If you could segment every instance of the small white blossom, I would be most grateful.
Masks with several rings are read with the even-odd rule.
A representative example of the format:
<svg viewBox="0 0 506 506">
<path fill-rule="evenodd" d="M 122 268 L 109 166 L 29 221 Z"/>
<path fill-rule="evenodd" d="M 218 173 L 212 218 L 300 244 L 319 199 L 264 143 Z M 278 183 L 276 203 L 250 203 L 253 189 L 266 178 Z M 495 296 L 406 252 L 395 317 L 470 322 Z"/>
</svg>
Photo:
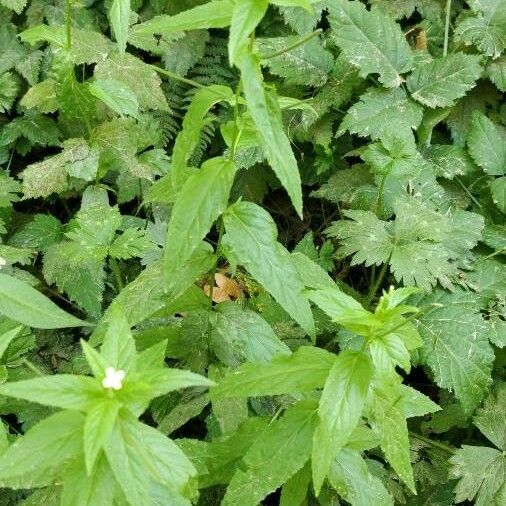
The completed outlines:
<svg viewBox="0 0 506 506">
<path fill-rule="evenodd" d="M 108 367 L 105 372 L 105 376 L 102 381 L 102 386 L 105 388 L 111 388 L 115 390 L 119 390 L 123 387 L 122 382 L 126 376 L 125 371 L 121 370 L 117 370 L 113 367 Z"/>
<path fill-rule="evenodd" d="M 0 258 L 0 268 L 1 270 L 3 266 L 4 267 L 7 263 L 5 259 L 1 257 Z"/>
</svg>

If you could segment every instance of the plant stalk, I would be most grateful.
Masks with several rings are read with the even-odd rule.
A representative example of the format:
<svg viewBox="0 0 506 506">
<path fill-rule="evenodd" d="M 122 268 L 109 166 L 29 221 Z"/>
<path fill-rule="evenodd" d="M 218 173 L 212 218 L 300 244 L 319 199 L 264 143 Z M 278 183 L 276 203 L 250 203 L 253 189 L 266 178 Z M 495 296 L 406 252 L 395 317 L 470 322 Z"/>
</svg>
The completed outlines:
<svg viewBox="0 0 506 506">
<path fill-rule="evenodd" d="M 313 38 L 321 34 L 323 29 L 318 29 L 302 37 L 298 40 L 291 44 L 277 51 L 267 55 L 262 55 L 259 57 L 263 60 L 270 59 L 279 56 L 292 50 L 304 44 Z"/>
<path fill-rule="evenodd" d="M 443 53 L 443 57 L 447 57 L 448 47 L 449 32 L 450 24 L 451 6 L 452 0 L 447 0 L 446 4 L 445 13 L 445 23 L 444 40 Z"/>
</svg>

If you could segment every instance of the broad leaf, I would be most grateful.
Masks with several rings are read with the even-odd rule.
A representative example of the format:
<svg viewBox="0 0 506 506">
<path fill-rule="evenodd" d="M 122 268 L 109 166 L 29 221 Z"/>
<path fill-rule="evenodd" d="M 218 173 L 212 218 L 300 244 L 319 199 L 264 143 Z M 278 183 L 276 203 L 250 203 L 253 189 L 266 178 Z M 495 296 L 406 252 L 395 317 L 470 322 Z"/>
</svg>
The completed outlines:
<svg viewBox="0 0 506 506">
<path fill-rule="evenodd" d="M 389 17 L 379 10 L 375 9 L 367 11 L 365 5 L 358 1 L 338 0 L 330 5 L 330 22 L 332 29 L 332 37 L 343 52 L 344 56 L 354 65 L 359 67 L 362 76 L 366 76 L 371 73 L 379 73 L 379 81 L 387 87 L 398 87 L 403 81 L 401 75 L 411 69 L 413 59 L 410 48 L 399 26 Z"/>
<path fill-rule="evenodd" d="M 121 55 L 125 52 L 128 35 L 129 22 L 130 18 L 130 0 L 112 0 L 112 4 L 109 11 L 109 16 L 112 29 Z"/>
</svg>

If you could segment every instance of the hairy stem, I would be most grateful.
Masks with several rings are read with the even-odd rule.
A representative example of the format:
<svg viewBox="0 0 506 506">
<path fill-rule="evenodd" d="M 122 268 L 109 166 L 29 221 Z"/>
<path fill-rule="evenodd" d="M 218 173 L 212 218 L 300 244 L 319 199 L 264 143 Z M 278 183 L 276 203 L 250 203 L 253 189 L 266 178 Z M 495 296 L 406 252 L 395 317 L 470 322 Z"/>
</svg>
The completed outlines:
<svg viewBox="0 0 506 506">
<path fill-rule="evenodd" d="M 193 80 L 189 79 L 167 70 L 159 67 L 155 65 L 150 64 L 149 66 L 157 72 L 172 79 L 182 82 L 197 88 L 206 88 L 206 86 Z"/>
<path fill-rule="evenodd" d="M 445 27 L 444 36 L 443 57 L 447 56 L 448 48 L 449 30 L 450 26 L 450 22 L 451 6 L 452 0 L 447 0 L 446 4 L 445 17 Z"/>
<path fill-rule="evenodd" d="M 72 0 L 66 0 L 66 47 L 67 51 L 70 51 L 72 46 L 71 22 L 71 18 Z"/>
<path fill-rule="evenodd" d="M 365 303 L 366 307 L 369 307 L 383 281 L 387 271 L 388 265 L 388 259 L 383 265 L 375 281 L 371 286 L 368 293 Z"/>
<path fill-rule="evenodd" d="M 270 54 L 266 55 L 262 55 L 259 57 L 263 60 L 273 58 L 279 56 L 292 50 L 304 44 L 313 38 L 321 34 L 323 29 L 318 29 L 302 37 L 293 43 L 284 48 Z"/>
</svg>

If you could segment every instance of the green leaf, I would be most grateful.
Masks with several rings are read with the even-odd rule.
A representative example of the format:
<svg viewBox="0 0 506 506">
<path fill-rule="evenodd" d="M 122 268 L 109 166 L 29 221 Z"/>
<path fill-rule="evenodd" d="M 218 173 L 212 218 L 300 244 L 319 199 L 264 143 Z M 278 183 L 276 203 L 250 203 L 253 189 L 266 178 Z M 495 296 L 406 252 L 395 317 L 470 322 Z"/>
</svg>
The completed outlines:
<svg viewBox="0 0 506 506">
<path fill-rule="evenodd" d="M 402 403 L 402 391 L 399 377 L 392 379 L 383 376 L 377 380 L 374 386 L 374 396 L 372 402 L 373 430 L 375 427 L 380 436 L 380 442 L 381 448 L 386 458 L 397 474 L 412 492 L 416 492 L 410 458 L 410 448 L 406 420 L 407 416 Z"/>
<path fill-rule="evenodd" d="M 409 99 L 403 89 L 386 90 L 375 88 L 371 88 L 361 96 L 359 101 L 350 108 L 344 118 L 338 130 L 338 135 L 342 135 L 347 130 L 362 137 L 369 136 L 374 140 L 389 135 L 410 135 L 412 129 L 416 129 L 422 121 L 423 111 L 421 107 Z"/>
<path fill-rule="evenodd" d="M 168 111 L 169 109 L 165 95 L 161 87 L 162 82 L 156 71 L 140 59 L 129 53 L 121 54 L 113 51 L 106 59 L 102 59 L 95 67 L 94 72 L 94 77 L 99 80 L 112 80 L 121 84 L 125 90 L 130 90 L 136 95 L 140 110 L 146 110 L 150 109 L 157 110 Z"/>
<path fill-rule="evenodd" d="M 506 92 L 506 55 L 490 63 L 487 68 L 486 72 L 489 78 L 496 86 L 501 92 Z"/>
<path fill-rule="evenodd" d="M 473 422 L 486 437 L 498 448 L 504 450 L 506 447 L 506 384 L 503 382 L 499 382 L 496 389 L 489 396 L 486 400 L 482 408 L 478 409 Z"/>
<path fill-rule="evenodd" d="M 205 162 L 199 172 L 186 181 L 173 209 L 168 229 L 164 261 L 166 277 L 170 277 L 181 268 L 199 245 L 214 223 L 226 209 L 236 169 L 233 162 L 220 157 Z"/>
<path fill-rule="evenodd" d="M 25 325 L 37 328 L 50 329 L 72 327 L 89 326 L 90 324 L 72 316 L 62 310 L 46 297 L 24 282 L 15 278 L 4 274 L 0 274 L 0 312 L 6 316 Z"/>
<path fill-rule="evenodd" d="M 322 86 L 327 82 L 335 64 L 332 54 L 324 48 L 320 40 L 314 38 L 301 45 L 279 55 L 262 60 L 262 65 L 266 65 L 271 73 L 283 78 L 287 84 L 292 84 L 310 86 Z M 271 38 L 258 38 L 255 42 L 262 55 L 269 55 L 283 50 L 298 40 L 298 37 L 275 37 Z"/>
<path fill-rule="evenodd" d="M 255 29 L 266 13 L 268 5 L 268 0 L 239 0 L 234 6 L 232 14 L 228 47 L 229 61 L 231 66 L 234 64 L 241 52 L 247 44 L 250 35 Z"/>
<path fill-rule="evenodd" d="M 465 95 L 467 91 L 474 87 L 482 71 L 479 61 L 479 57 L 462 53 L 455 53 L 418 65 L 407 80 L 407 87 L 414 99 L 431 108 L 452 106 L 457 99 Z"/>
<path fill-rule="evenodd" d="M 128 321 L 120 305 L 113 303 L 110 312 L 110 317 L 107 330 L 100 352 L 102 357 L 108 367 L 113 367 L 117 370 L 123 370 L 127 373 L 131 370 L 135 370 L 137 351 L 136 353 L 135 342 L 131 333 Z"/>
<path fill-rule="evenodd" d="M 17 381 L 0 385 L 0 394 L 48 406 L 53 406 L 65 409 L 84 411 L 88 411 L 101 398 L 105 395 L 105 391 L 95 379 L 86 376 L 64 374 L 52 376 L 43 376 L 32 379 Z"/>
<path fill-rule="evenodd" d="M 349 350 L 345 350 L 339 354 L 330 371 L 323 390 L 318 409 L 319 421 L 313 437 L 312 464 L 313 481 L 316 493 L 318 494 L 334 459 L 347 442 L 359 422 L 373 373 L 373 368 L 369 358 L 365 353 Z"/>
<path fill-rule="evenodd" d="M 173 16 L 163 15 L 157 16 L 150 20 L 139 25 L 132 30 L 132 34 L 136 35 L 155 34 L 169 35 L 173 33 L 190 30 L 196 30 L 206 28 L 223 28 L 230 25 L 234 8 L 234 4 L 232 0 L 213 0 L 209 2 L 181 12 Z"/>
<path fill-rule="evenodd" d="M 490 186 L 492 196 L 492 200 L 503 213 L 506 214 L 506 175 L 495 179 Z"/>
<path fill-rule="evenodd" d="M 498 125 L 494 123 L 487 117 L 479 111 L 475 111 L 472 116 L 471 126 L 467 138 L 467 142 L 470 154 L 476 163 L 483 168 L 486 173 L 490 175 L 500 176 L 506 173 L 506 131 Z"/>
<path fill-rule="evenodd" d="M 225 302 L 217 305 L 216 319 L 212 326 L 211 338 L 213 351 L 223 363 L 233 366 L 245 359 L 254 363 L 267 363 L 277 354 L 287 355 L 291 353 L 289 348 L 277 337 L 269 324 L 258 314 L 250 310 L 241 308 L 238 304 L 231 302 Z"/>
<path fill-rule="evenodd" d="M 314 336 L 314 324 L 309 304 L 302 294 L 304 286 L 293 264 L 289 253 L 276 239 L 277 233 L 275 223 L 267 212 L 255 204 L 246 202 L 239 202 L 229 207 L 224 216 L 226 234 L 223 240 L 223 244 L 232 251 L 234 256 L 265 289 L 271 293 L 276 300 L 309 335 Z"/>
<path fill-rule="evenodd" d="M 98 79 L 88 85 L 89 90 L 93 96 L 99 99 L 116 112 L 121 115 L 128 115 L 134 117 L 138 117 L 139 103 L 138 105 L 137 97 L 133 91 L 122 83 L 114 79 Z"/>
<path fill-rule="evenodd" d="M 455 489 L 455 498 L 456 502 L 470 501 L 477 506 L 485 506 L 503 503 L 505 498 L 504 485 L 504 477 L 506 473 L 506 466 L 504 456 L 498 450 L 487 447 L 463 445 L 450 460 L 452 467 L 450 477 L 460 479 Z"/>
<path fill-rule="evenodd" d="M 246 51 L 237 62 L 241 72 L 243 86 L 248 108 L 257 129 L 267 159 L 273 170 L 290 197 L 293 205 L 298 214 L 302 217 L 302 203 L 301 180 L 296 161 L 288 138 L 284 131 L 281 114 L 277 98 L 272 92 L 267 92 L 264 87 L 263 78 L 258 57 Z"/>
<path fill-rule="evenodd" d="M 108 399 L 101 402 L 97 402 L 86 414 L 86 419 L 84 423 L 84 435 L 83 433 L 85 463 L 87 474 L 91 475 L 98 456 L 114 428 L 120 407 L 119 403 L 113 399 Z"/>
<path fill-rule="evenodd" d="M 149 495 L 149 488 L 151 484 L 161 485 L 177 497 L 187 493 L 187 482 L 196 475 L 196 470 L 189 460 L 174 442 L 155 429 L 139 422 L 126 412 L 122 411 L 110 436 L 105 446 L 105 451 L 109 465 L 129 504 L 136 506 L 142 504 L 152 504 Z"/>
<path fill-rule="evenodd" d="M 301 347 L 290 356 L 279 355 L 273 358 L 271 362 L 266 364 L 260 364 L 246 363 L 228 375 L 215 387 L 211 389 L 210 394 L 212 398 L 260 396 L 269 395 L 280 395 L 286 393 L 309 390 L 323 387 L 329 372 L 335 360 L 336 356 L 320 348 L 310 347 Z"/>
<path fill-rule="evenodd" d="M 17 14 L 21 14 L 21 13 L 27 4 L 29 0 L 1 0 L 1 4 L 7 8 L 10 9 L 14 10 Z"/>
<path fill-rule="evenodd" d="M 452 390 L 460 401 L 467 413 L 471 413 L 477 405 L 481 402 L 489 388 L 491 380 L 490 376 L 494 353 L 488 341 L 487 332 L 487 326 L 478 312 L 466 306 L 465 299 L 458 292 L 454 295 L 450 295 L 437 288 L 432 294 L 423 300 L 424 304 L 441 304 L 443 307 L 435 307 L 424 315 L 420 316 L 418 330 L 425 344 L 420 351 L 422 359 L 430 367 L 439 386 Z M 467 332 L 460 332 L 464 327 Z"/>
<path fill-rule="evenodd" d="M 130 12 L 130 0 L 113 0 L 109 12 L 110 23 L 121 55 L 125 53 L 125 52 L 128 35 Z"/>
<path fill-rule="evenodd" d="M 301 401 L 294 406 L 287 409 L 283 417 L 271 423 L 268 427 L 253 444 L 244 457 L 246 469 L 237 471 L 231 480 L 222 503 L 223 506 L 234 506 L 240 504 L 246 506 L 255 506 L 270 493 L 274 491 L 304 466 L 310 456 L 311 450 L 311 440 L 316 420 L 316 407 L 314 401 Z"/>
<path fill-rule="evenodd" d="M 32 428 L 23 436 L 18 438 L 0 457 L 0 486 L 21 489 L 46 486 L 51 484 L 61 471 L 61 467 L 67 462 L 77 457 L 82 451 L 82 444 L 84 417 L 81 413 L 74 411 L 63 411 L 50 416 Z"/>
<path fill-rule="evenodd" d="M 337 454 L 336 460 L 332 463 L 329 474 L 329 481 L 334 488 L 351 504 L 355 506 L 369 506 L 373 504 L 380 506 L 393 506 L 394 502 L 381 480 L 376 476 L 371 474 L 365 461 L 361 456 L 359 452 L 345 448 Z"/>
<path fill-rule="evenodd" d="M 200 139 L 202 129 L 205 123 L 205 118 L 211 108 L 221 101 L 230 101 L 234 98 L 234 93 L 229 87 L 218 85 L 212 85 L 197 91 L 194 95 L 183 121 L 182 128 L 176 139 L 172 154 L 172 168 L 169 177 L 173 180 L 180 176 L 197 146 Z"/>
<path fill-rule="evenodd" d="M 280 506 L 302 506 L 306 503 L 308 491 L 311 480 L 311 470 L 310 465 L 306 464 L 303 468 L 296 473 L 283 485 L 280 500 Z"/>
<path fill-rule="evenodd" d="M 399 26 L 393 20 L 378 9 L 367 11 L 365 5 L 358 1 L 338 0 L 331 5 L 329 18 L 332 31 L 332 38 L 340 48 L 348 61 L 359 68 L 362 78 L 372 73 L 379 73 L 379 81 L 387 87 L 398 87 L 404 81 L 400 75 L 412 69 L 413 59 L 410 48 Z"/>
</svg>

